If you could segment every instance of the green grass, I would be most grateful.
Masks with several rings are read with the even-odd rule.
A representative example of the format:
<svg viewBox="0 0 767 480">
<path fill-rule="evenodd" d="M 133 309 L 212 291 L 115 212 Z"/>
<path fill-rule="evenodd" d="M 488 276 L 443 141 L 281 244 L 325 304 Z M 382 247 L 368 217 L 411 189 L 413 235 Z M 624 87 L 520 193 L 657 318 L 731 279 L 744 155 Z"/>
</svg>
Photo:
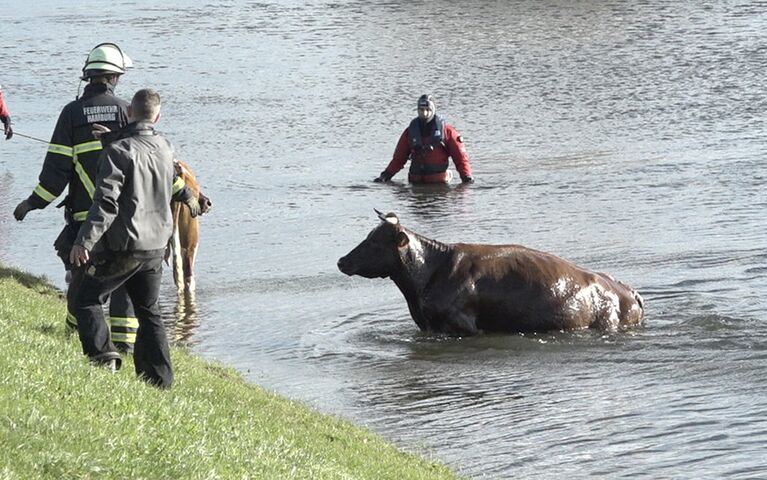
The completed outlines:
<svg viewBox="0 0 767 480">
<path fill-rule="evenodd" d="M 65 304 L 60 294 L 43 279 L 0 265 L 0 479 L 50 478 L 211 479 L 247 478 L 278 479 L 431 479 L 457 478 L 443 465 L 399 450 L 375 435 L 338 418 L 316 413 L 299 403 L 285 399 L 245 382 L 231 369 L 203 361 L 179 349 L 172 350 L 176 379 L 172 391 L 160 391 L 136 379 L 130 359 L 117 374 L 90 365 L 82 354 L 76 335 L 67 335 L 64 326 Z"/>
</svg>

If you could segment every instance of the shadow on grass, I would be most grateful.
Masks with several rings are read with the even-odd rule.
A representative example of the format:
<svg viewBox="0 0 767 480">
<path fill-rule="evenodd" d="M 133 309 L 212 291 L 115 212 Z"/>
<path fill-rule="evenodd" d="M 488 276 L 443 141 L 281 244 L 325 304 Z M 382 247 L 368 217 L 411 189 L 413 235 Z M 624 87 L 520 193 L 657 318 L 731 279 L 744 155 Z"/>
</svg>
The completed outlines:
<svg viewBox="0 0 767 480">
<path fill-rule="evenodd" d="M 229 367 L 213 363 L 202 366 L 206 371 L 220 378 L 225 379 L 237 380 L 241 379 L 241 375 Z"/>
<path fill-rule="evenodd" d="M 49 336 L 59 337 L 61 334 L 60 330 L 60 326 L 53 324 L 44 324 L 36 327 L 37 330 L 43 334 Z"/>
<path fill-rule="evenodd" d="M 7 279 L 11 279 L 17 282 L 23 286 L 33 290 L 39 293 L 55 295 L 59 297 L 65 297 L 64 293 L 52 285 L 47 278 L 41 276 L 37 276 L 23 271 L 0 264 L 0 280 Z"/>
</svg>

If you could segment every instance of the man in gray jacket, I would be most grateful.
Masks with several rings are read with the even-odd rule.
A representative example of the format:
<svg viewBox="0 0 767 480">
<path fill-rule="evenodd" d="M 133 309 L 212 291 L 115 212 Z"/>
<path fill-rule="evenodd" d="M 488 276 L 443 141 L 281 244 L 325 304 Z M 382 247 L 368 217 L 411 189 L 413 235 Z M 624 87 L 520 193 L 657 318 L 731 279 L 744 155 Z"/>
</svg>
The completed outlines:
<svg viewBox="0 0 767 480">
<path fill-rule="evenodd" d="M 135 372 L 146 381 L 161 388 L 169 388 L 174 380 L 167 337 L 160 313 L 159 298 L 164 250 L 172 234 L 173 223 L 170 203 L 172 198 L 187 203 L 194 217 L 201 212 L 196 198 L 175 174 L 172 148 L 167 139 L 155 132 L 154 125 L 160 115 L 160 98 L 156 91 L 145 89 L 135 93 L 128 111 L 131 123 L 113 135 L 111 143 L 105 147 L 101 155 L 93 202 L 71 250 L 70 261 L 78 267 L 89 263 L 76 302 L 78 330 L 84 353 L 96 364 L 107 364 L 116 370 L 121 366 L 121 358 L 110 338 L 103 316 L 102 307 L 112 291 L 124 284 L 133 303 L 139 324 L 134 351 Z"/>
</svg>

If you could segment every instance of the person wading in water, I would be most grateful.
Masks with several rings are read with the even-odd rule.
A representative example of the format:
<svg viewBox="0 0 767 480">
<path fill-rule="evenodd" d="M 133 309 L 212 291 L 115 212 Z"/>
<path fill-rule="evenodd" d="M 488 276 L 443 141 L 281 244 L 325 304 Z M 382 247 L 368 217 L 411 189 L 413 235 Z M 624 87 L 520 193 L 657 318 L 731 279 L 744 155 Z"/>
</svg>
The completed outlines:
<svg viewBox="0 0 767 480">
<path fill-rule="evenodd" d="M 422 95 L 417 102 L 418 115 L 401 135 L 391 161 L 383 172 L 373 180 L 377 182 L 387 182 L 403 168 L 408 159 L 411 161 L 408 178 L 410 183 L 448 183 L 453 175 L 448 169 L 448 158 L 452 158 L 463 183 L 474 183 L 468 155 L 461 136 L 452 125 L 448 124 L 442 117 L 436 114 L 435 104 L 431 95 Z"/>
</svg>

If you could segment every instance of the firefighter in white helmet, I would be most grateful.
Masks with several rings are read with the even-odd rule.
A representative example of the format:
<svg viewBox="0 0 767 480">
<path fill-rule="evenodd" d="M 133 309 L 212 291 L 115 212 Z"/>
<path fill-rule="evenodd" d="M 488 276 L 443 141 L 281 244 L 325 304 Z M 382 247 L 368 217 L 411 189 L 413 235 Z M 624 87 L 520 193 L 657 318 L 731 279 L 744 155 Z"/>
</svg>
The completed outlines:
<svg viewBox="0 0 767 480">
<path fill-rule="evenodd" d="M 76 268 L 69 261 L 69 255 L 74 241 L 92 203 L 94 188 L 102 142 L 92 134 L 94 124 L 100 124 L 111 130 L 118 130 L 128 124 L 128 103 L 113 94 L 120 77 L 132 64 L 130 58 L 115 43 L 101 43 L 91 50 L 83 66 L 81 79 L 89 81 L 82 96 L 65 106 L 59 117 L 51 139 L 39 179 L 39 183 L 28 198 L 20 202 L 14 212 L 15 219 L 21 222 L 30 210 L 43 209 L 49 205 L 67 189 L 68 193 L 59 206 L 65 206 L 66 226 L 53 244 L 64 263 L 69 281 L 67 294 L 68 304 L 67 325 L 76 330 L 75 308 L 74 301 L 85 268 Z M 138 325 L 133 308 L 124 288 L 112 293 L 110 306 L 111 339 L 120 350 L 132 351 Z"/>
<path fill-rule="evenodd" d="M 127 68 L 132 67 L 132 61 L 116 44 L 110 43 L 102 43 L 91 50 L 87 58 L 84 66 L 82 79 L 85 80 L 102 75 L 114 74 L 121 75 L 125 73 Z"/>
</svg>

